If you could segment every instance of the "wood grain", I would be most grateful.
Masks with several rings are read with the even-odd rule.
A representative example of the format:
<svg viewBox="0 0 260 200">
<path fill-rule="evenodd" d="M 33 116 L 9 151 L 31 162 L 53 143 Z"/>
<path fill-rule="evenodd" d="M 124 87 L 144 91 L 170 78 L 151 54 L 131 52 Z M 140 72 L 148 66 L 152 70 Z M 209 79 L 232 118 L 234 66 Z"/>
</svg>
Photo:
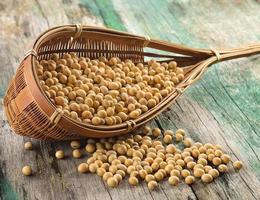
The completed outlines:
<svg viewBox="0 0 260 200">
<path fill-rule="evenodd" d="M 174 130 L 184 127 L 195 141 L 220 143 L 231 156 L 233 160 L 240 159 L 245 163 L 245 167 L 239 174 L 232 171 L 207 185 L 198 182 L 191 186 L 182 184 L 177 187 L 171 187 L 165 180 L 157 190 L 150 192 L 144 183 L 137 187 L 133 188 L 125 180 L 117 189 L 109 189 L 100 178 L 91 174 L 79 175 L 76 171 L 76 166 L 88 157 L 77 160 L 70 157 L 71 151 L 68 143 L 41 142 L 32 140 L 36 149 L 30 152 L 23 150 L 23 143 L 30 139 L 17 136 L 12 133 L 4 118 L 2 108 L 0 108 L 0 199 L 108 199 L 260 199 L 260 139 L 260 61 L 259 56 L 254 57 L 225 62 L 212 66 L 206 73 L 201 80 L 194 85 L 165 112 L 156 119 L 151 122 L 151 126 Z M 248 43 L 252 43 L 260 40 L 259 17 L 260 3 L 252 0 L 210 1 L 206 0 L 198 1 L 181 0 L 175 1 L 138 1 L 100 0 L 92 1 L 84 0 L 78 1 L 62 0 L 52 1 L 46 0 L 6 1 L 0 1 L 0 57 L 1 61 L 0 86 L 0 98 L 4 95 L 5 89 L 19 62 L 27 48 L 29 43 L 33 41 L 39 33 L 52 26 L 70 23 L 96 24 L 129 31 L 134 33 L 176 42 L 196 47 L 233 47 Z M 26 164 L 30 164 L 34 170 L 34 176 L 29 178 L 21 176 L 21 167 Z M 53 158 L 54 152 L 59 149 L 64 149 L 68 159 L 58 161 Z"/>
</svg>

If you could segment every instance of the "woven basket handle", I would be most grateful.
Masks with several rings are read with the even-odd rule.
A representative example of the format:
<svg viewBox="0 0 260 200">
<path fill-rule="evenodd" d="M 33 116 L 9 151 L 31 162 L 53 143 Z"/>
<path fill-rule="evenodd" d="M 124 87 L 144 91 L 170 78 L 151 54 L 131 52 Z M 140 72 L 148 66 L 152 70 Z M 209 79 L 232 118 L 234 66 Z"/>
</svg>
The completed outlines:
<svg viewBox="0 0 260 200">
<path fill-rule="evenodd" d="M 211 56 L 216 56 L 216 57 L 218 61 L 223 60 L 227 60 L 242 57 L 246 57 L 251 55 L 258 54 L 260 53 L 260 43 L 253 44 L 238 48 L 228 49 L 217 50 L 213 49 L 202 49 L 185 47 L 172 43 L 168 43 L 164 41 L 154 40 L 150 40 L 150 43 L 145 42 L 146 45 L 147 43 L 147 47 L 155 48 L 166 51 L 172 51 L 176 53 L 184 54 L 185 55 L 199 57 L 203 58 L 207 58 Z"/>
<path fill-rule="evenodd" d="M 258 54 L 260 53 L 260 43 L 258 44 L 248 45 L 240 48 L 226 49 L 218 51 L 214 50 L 216 51 L 214 52 L 217 58 L 217 61 L 222 61 L 229 60 L 237 58 L 245 57 Z"/>
</svg>

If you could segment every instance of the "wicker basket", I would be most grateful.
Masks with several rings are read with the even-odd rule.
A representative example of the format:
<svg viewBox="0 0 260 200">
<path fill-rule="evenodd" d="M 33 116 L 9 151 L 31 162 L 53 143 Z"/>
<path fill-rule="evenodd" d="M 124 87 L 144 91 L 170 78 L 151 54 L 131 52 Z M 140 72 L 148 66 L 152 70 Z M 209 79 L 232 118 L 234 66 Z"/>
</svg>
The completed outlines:
<svg viewBox="0 0 260 200">
<path fill-rule="evenodd" d="M 260 45 L 253 45 L 231 50 L 220 50 L 188 48 L 180 45 L 152 39 L 123 32 L 98 27 L 75 25 L 66 25 L 53 28 L 40 35 L 35 42 L 31 50 L 26 54 L 9 86 L 4 99 L 4 110 L 7 117 L 8 121 L 14 132 L 20 135 L 40 139 L 60 140 L 81 138 L 82 137 L 91 137 L 95 138 L 104 137 L 109 137 L 128 133 L 148 122 L 168 107 L 184 90 L 188 88 L 190 84 L 199 79 L 208 66 L 218 61 L 223 60 L 252 55 L 260 52 Z M 40 86 L 35 70 L 35 60 L 48 59 L 54 53 L 61 55 L 69 52 L 76 52 L 78 56 L 82 56 L 92 58 L 97 58 L 101 56 L 109 57 L 118 57 L 123 60 L 130 59 L 134 62 L 144 62 L 144 57 L 152 57 L 161 61 L 165 61 L 175 60 L 184 69 L 185 79 L 177 85 L 171 93 L 160 102 L 157 106 L 143 114 L 138 119 L 128 121 L 121 124 L 108 126 L 104 125 L 96 126 L 79 122 L 65 115 L 58 109 L 55 106 L 45 94 Z M 148 52 L 149 49 L 161 50 L 161 54 Z"/>
</svg>

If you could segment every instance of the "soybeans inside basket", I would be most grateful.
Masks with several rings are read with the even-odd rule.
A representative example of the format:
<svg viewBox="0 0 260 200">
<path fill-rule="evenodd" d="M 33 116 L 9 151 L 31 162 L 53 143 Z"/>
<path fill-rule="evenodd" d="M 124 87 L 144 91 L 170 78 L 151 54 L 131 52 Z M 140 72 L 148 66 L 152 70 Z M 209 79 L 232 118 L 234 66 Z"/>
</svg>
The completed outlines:
<svg viewBox="0 0 260 200">
<path fill-rule="evenodd" d="M 177 44 L 151 39 L 150 38 L 99 27 L 76 25 L 66 25 L 53 28 L 45 32 L 37 38 L 31 49 L 26 54 L 8 88 L 4 100 L 4 110 L 10 125 L 15 133 L 21 135 L 39 139 L 60 140 L 81 138 L 82 137 L 91 137 L 96 138 L 109 137 L 128 133 L 145 124 L 163 111 L 195 81 L 199 79 L 208 66 L 216 62 L 256 54 L 260 52 L 260 44 L 251 45 L 235 49 L 220 50 L 188 48 Z M 36 72 L 36 61 L 46 60 L 51 59 L 53 54 L 57 54 L 61 57 L 68 53 L 74 53 L 79 57 L 86 57 L 92 59 L 103 57 L 109 58 L 116 57 L 122 60 L 130 59 L 135 63 L 145 63 L 145 58 L 152 58 L 160 62 L 165 62 L 176 61 L 183 70 L 184 75 L 184 79 L 174 86 L 169 94 L 165 97 L 154 107 L 145 112 L 135 119 L 130 119 L 119 124 L 111 125 L 100 125 L 96 126 L 90 123 L 84 123 L 76 120 L 66 115 L 59 109 L 55 105 L 43 90 L 39 82 Z M 160 50 L 160 53 L 154 53 L 150 50 Z"/>
</svg>

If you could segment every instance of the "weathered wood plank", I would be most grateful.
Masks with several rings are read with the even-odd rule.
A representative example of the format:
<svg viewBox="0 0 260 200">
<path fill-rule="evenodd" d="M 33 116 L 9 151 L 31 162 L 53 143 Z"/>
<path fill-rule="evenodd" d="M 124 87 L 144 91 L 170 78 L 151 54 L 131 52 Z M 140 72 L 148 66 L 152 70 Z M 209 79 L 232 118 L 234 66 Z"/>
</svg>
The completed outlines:
<svg viewBox="0 0 260 200">
<path fill-rule="evenodd" d="M 239 173 L 232 172 L 207 185 L 198 182 L 191 187 L 182 184 L 177 187 L 170 187 L 166 180 L 157 190 L 150 192 L 144 183 L 137 187 L 133 188 L 125 180 L 117 189 L 110 189 L 96 176 L 89 174 L 79 176 L 76 171 L 76 166 L 87 157 L 78 160 L 69 158 L 58 162 L 53 158 L 55 150 L 60 148 L 65 149 L 67 155 L 71 155 L 67 143 L 56 143 L 33 141 L 37 151 L 26 152 L 22 149 L 24 141 L 29 139 L 17 136 L 11 133 L 9 127 L 3 119 L 1 107 L 0 110 L 0 186 L 4 185 L 0 190 L 0 198 L 7 199 L 19 198 L 24 199 L 166 199 L 259 199 L 260 167 L 259 157 L 260 147 L 259 139 L 260 127 L 260 84 L 259 57 L 228 62 L 212 66 L 200 81 L 193 86 L 165 113 L 151 122 L 152 126 L 160 126 L 164 129 L 186 128 L 193 139 L 197 141 L 222 143 L 225 150 L 231 154 L 233 159 L 241 159 L 245 164 L 245 168 Z M 259 3 L 254 1 L 183 1 L 120 1 L 116 0 L 108 1 L 100 0 L 94 1 L 54 1 L 28 0 L 21 2 L 17 1 L 7 2 L 0 2 L 0 48 L 0 58 L 2 62 L 0 77 L 0 97 L 2 97 L 8 82 L 22 57 L 28 44 L 34 40 L 38 34 L 52 26 L 70 23 L 95 24 L 104 24 L 110 27 L 172 41 L 198 47 L 210 47 L 237 46 L 241 44 L 259 40 Z M 20 170 L 24 164 L 30 164 L 38 172 L 31 178 L 21 176 Z"/>
<path fill-rule="evenodd" d="M 225 144 L 225 150 L 232 154 L 233 159 L 242 159 L 246 164 L 246 170 L 239 174 L 232 173 L 225 176 L 211 184 L 205 187 L 199 183 L 192 186 L 194 192 L 199 199 L 205 199 L 210 193 L 211 199 L 228 198 L 234 198 L 255 199 L 259 198 L 260 192 L 258 187 L 259 181 L 259 160 L 257 152 L 259 152 L 259 123 L 260 119 L 259 106 L 259 76 L 254 72 L 258 71 L 254 65 L 259 64 L 259 60 L 253 59 L 241 59 L 241 61 L 232 61 L 214 66 L 209 70 L 202 80 L 197 83 L 174 104 L 169 111 L 160 116 L 156 122 L 164 128 L 174 128 L 187 127 L 193 139 L 205 142 L 215 141 L 216 143 Z M 123 10 L 131 10 L 136 9 L 136 13 L 140 13 L 137 21 L 135 13 L 127 13 L 127 17 L 123 21 L 127 28 L 133 32 L 137 30 L 139 34 L 148 34 L 169 40 L 196 46 L 212 46 L 216 48 L 228 45 L 233 46 L 248 42 L 257 41 L 257 35 L 260 31 L 259 28 L 254 26 L 252 20 L 255 16 L 247 15 L 247 21 L 251 21 L 253 24 L 243 22 L 241 12 L 240 16 L 231 12 L 233 4 L 221 2 L 208 3 L 203 1 L 186 4 L 182 1 L 166 3 L 158 1 L 146 4 L 146 9 L 141 12 L 142 7 L 140 3 L 124 5 L 118 1 L 114 0 L 114 4 L 117 10 L 122 16 L 125 15 Z M 246 2 L 239 1 L 239 7 L 244 12 L 257 13 L 259 5 L 253 8 Z M 164 10 L 163 14 L 159 16 L 154 16 L 148 19 L 145 17 L 151 13 L 155 13 L 158 7 Z M 228 19 L 223 23 L 219 23 L 224 16 Z M 251 29 L 250 34 L 242 30 Z M 234 27 L 239 27 L 240 31 L 234 30 Z M 218 16 L 221 12 L 223 16 Z M 186 22 L 188 18 L 191 22 Z M 218 22 L 213 20 L 218 18 Z M 200 13 L 206 13 L 201 16 Z"/>
</svg>

